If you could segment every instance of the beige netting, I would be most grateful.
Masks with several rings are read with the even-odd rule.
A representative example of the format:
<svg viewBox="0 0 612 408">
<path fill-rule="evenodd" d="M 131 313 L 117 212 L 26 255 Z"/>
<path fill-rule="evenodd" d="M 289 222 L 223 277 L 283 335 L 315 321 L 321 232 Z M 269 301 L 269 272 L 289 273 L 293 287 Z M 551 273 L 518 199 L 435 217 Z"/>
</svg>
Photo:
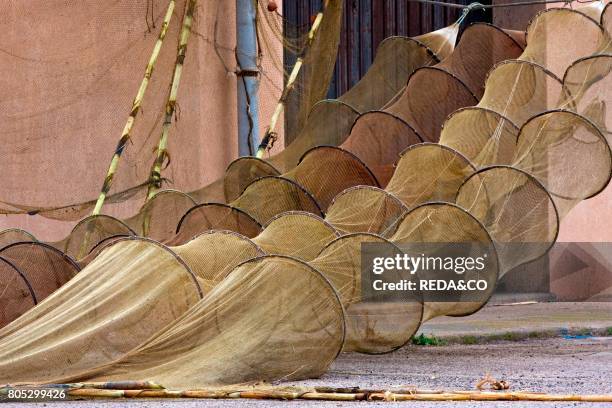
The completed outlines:
<svg viewBox="0 0 612 408">
<path fill-rule="evenodd" d="M 200 233 L 210 230 L 229 230 L 237 232 L 247 237 L 252 238 L 261 232 L 262 228 L 261 224 L 245 212 L 237 208 L 225 204 L 211 203 L 205 203 L 193 207 L 186 212 L 181 219 L 177 227 L 176 235 L 168 240 L 168 243 L 172 245 L 179 245 L 186 242 Z"/>
<path fill-rule="evenodd" d="M 11 228 L 0 231 L 0 249 L 13 243 L 20 242 L 37 241 L 37 239 L 30 233 L 24 230 L 17 228 Z"/>
<path fill-rule="evenodd" d="M 544 66 L 556 76 L 561 79 L 568 66 L 577 59 L 594 54 L 602 45 L 604 41 L 604 32 L 598 21 L 579 11 L 568 9 L 555 8 L 542 11 L 531 20 L 527 28 L 526 35 L 528 46 L 521 56 L 521 60 L 534 62 Z M 547 41 L 538 41 L 539 38 L 545 38 Z"/>
<path fill-rule="evenodd" d="M 328 146 L 320 146 L 309 150 L 300 160 L 300 164 L 283 176 L 287 178 L 293 180 L 313 195 L 322 211 L 326 211 L 332 199 L 339 193 L 345 189 L 357 185 L 368 185 L 379 186 L 378 182 L 368 167 L 356 156 L 351 153 L 339 148 Z"/>
<path fill-rule="evenodd" d="M 274 216 L 283 212 L 294 210 L 300 210 L 307 211 L 322 216 L 322 212 L 321 208 L 312 194 L 294 181 L 283 177 L 268 176 L 258 179 L 247 187 L 240 197 L 233 201 L 231 205 L 240 209 L 252 216 L 256 221 L 263 225 L 267 224 Z"/>
<path fill-rule="evenodd" d="M 290 145 L 280 153 L 268 159 L 270 166 L 263 165 L 257 161 L 246 159 L 233 162 L 227 170 L 223 181 L 226 193 L 225 197 L 227 201 L 233 200 L 256 178 L 263 175 L 277 175 L 279 171 L 285 172 L 296 166 L 301 158 L 309 149 L 321 145 L 340 145 L 347 137 L 353 124 L 359 113 L 380 108 L 404 87 L 410 76 L 417 68 L 435 63 L 449 55 L 454 47 L 458 26 L 452 26 L 414 38 L 402 37 L 391 37 L 382 42 L 377 50 L 373 64 L 361 80 L 345 94 L 334 100 L 323 100 L 314 105 L 300 133 Z M 198 192 L 191 195 L 200 199 L 216 197 L 206 197 Z"/>
<path fill-rule="evenodd" d="M 324 220 L 310 213 L 296 211 L 283 213 L 273 218 L 263 231 L 253 241 L 268 254 L 277 254 L 286 255 L 303 260 L 309 261 L 315 258 L 319 253 L 323 247 L 340 235 L 333 226 Z M 304 234 L 294 234 L 297 230 L 302 230 L 308 232 Z"/>
<path fill-rule="evenodd" d="M 238 265 L 248 260 L 265 254 L 264 250 L 253 241 L 246 237 L 232 231 L 217 230 L 204 232 L 183 245 L 171 248 L 189 265 L 191 270 L 196 276 L 204 292 L 207 293 L 218 284 Z"/>
<path fill-rule="evenodd" d="M 535 116 L 524 125 L 519 135 L 513 166 L 522 169 L 538 179 L 549 192 L 562 218 L 579 202 L 594 196 L 601 192 L 609 183 L 612 176 L 612 152 L 606 139 L 597 126 L 584 117 L 569 111 L 553 111 Z"/>
<path fill-rule="evenodd" d="M 137 235 L 126 223 L 114 217 L 102 214 L 87 217 L 78 222 L 72 230 L 68 237 L 62 241 L 52 244 L 57 248 L 61 250 L 74 259 L 80 260 L 89 254 L 94 247 L 106 239 L 116 236 L 120 236 Z"/>
<path fill-rule="evenodd" d="M 364 243 L 377 244 L 376 256 L 394 256 L 401 252 L 396 246 L 382 237 L 372 234 L 358 233 L 343 236 L 328 244 L 310 264 L 328 278 L 337 291 L 346 311 L 346 320 L 347 330 L 344 351 L 358 351 L 368 353 L 382 353 L 391 351 L 405 345 L 416 332 L 421 322 L 423 311 L 423 304 L 419 292 L 404 292 L 397 298 L 390 298 L 387 292 L 367 291 L 362 281 L 362 247 Z M 397 279 L 406 277 L 390 270 Z"/>
<path fill-rule="evenodd" d="M 612 127 L 612 115 L 609 114 L 612 103 L 610 90 L 612 86 L 612 54 L 601 54 L 580 59 L 575 62 L 566 70 L 563 81 L 566 94 L 560 106 L 574 111 L 591 120 L 603 132 L 608 142 L 612 141 L 610 134 Z M 612 10 L 609 6 L 607 10 Z"/>
<path fill-rule="evenodd" d="M 381 186 L 386 186 L 393 174 L 395 162 L 399 153 L 407 147 L 424 141 L 409 123 L 391 113 L 383 111 L 372 111 L 359 116 L 351 129 L 349 138 L 343 143 L 341 147 L 361 158 L 376 177 Z"/>
<path fill-rule="evenodd" d="M 439 268 L 426 272 L 419 270 L 422 279 L 441 279 L 449 281 L 466 280 L 483 280 L 487 282 L 487 289 L 478 294 L 478 300 L 468 297 L 473 291 L 458 291 L 456 296 L 446 301 L 441 301 L 437 298 L 431 298 L 433 292 L 423 291 L 422 298 L 424 305 L 423 321 L 442 315 L 464 315 L 473 313 L 481 308 L 493 293 L 499 274 L 498 256 L 494 243 L 494 238 L 483 224 L 473 215 L 459 206 L 444 202 L 442 203 L 427 203 L 419 206 L 408 212 L 398 224 L 398 228 L 390 238 L 393 243 L 400 244 L 403 250 L 419 253 L 429 256 L 448 256 L 451 252 L 456 257 L 486 257 L 487 261 L 483 270 L 474 269 L 458 275 L 455 271 L 444 271 Z M 427 242 L 431 245 L 422 245 Z"/>
<path fill-rule="evenodd" d="M 170 388 L 185 387 L 197 388 L 203 384 L 212 385 L 236 384 L 257 379 L 268 381 L 318 377 L 324 373 L 340 351 L 344 342 L 345 325 L 342 305 L 335 290 L 321 274 L 305 263 L 289 257 L 268 256 L 248 261 L 235 269 L 200 302 L 181 318 L 114 363 L 88 373 L 79 374 L 77 378 L 88 378 L 93 380 L 138 379 L 152 379 Z"/>
<path fill-rule="evenodd" d="M 411 77 L 408 84 L 402 95 L 395 100 L 393 104 L 385 108 L 385 110 L 411 124 L 414 129 L 424 140 L 434 142 L 438 140 L 441 125 L 449 114 L 459 108 L 476 104 L 478 100 L 462 81 L 450 73 L 436 66 L 418 69 Z"/>
<path fill-rule="evenodd" d="M 127 224 L 141 235 L 160 241 L 166 240 L 174 235 L 178 224 L 182 216 L 191 208 L 196 205 L 196 201 L 189 195 L 179 191 L 173 190 L 162 190 L 157 193 L 143 205 L 138 214 L 126 220 Z"/>
<path fill-rule="evenodd" d="M 9 261 L 0 256 L 0 329 L 20 316 L 38 303 L 34 291 L 27 278 Z"/>
<path fill-rule="evenodd" d="M 43 300 L 69 281 L 80 271 L 80 267 L 68 256 L 57 249 L 47 244 L 39 242 L 17 242 L 0 249 L 0 256 L 9 261 L 25 276 L 32 288 L 38 302 Z"/>
<path fill-rule="evenodd" d="M 202 296 L 202 292 L 190 270 L 174 253 L 158 244 L 146 240 L 131 238 L 114 244 L 104 251 L 86 268 L 35 308 L 0 330 L 0 383 L 31 381 L 46 381 L 107 363 L 123 355 L 144 342 L 153 334 L 177 319 L 198 302 Z"/>
<path fill-rule="evenodd" d="M 326 220 L 343 233 L 366 232 L 384 235 L 394 230 L 397 221 L 408 208 L 400 199 L 391 193 L 376 187 L 368 186 L 358 186 L 347 189 L 335 197 L 326 214 Z"/>
<path fill-rule="evenodd" d="M 479 167 L 496 164 L 510 164 L 513 158 L 518 137 L 519 129 L 515 124 L 496 111 L 481 107 L 469 107 L 454 112 L 445 122 L 441 132 L 440 143 L 462 153 L 468 159 L 475 165 Z"/>
<path fill-rule="evenodd" d="M 271 175 L 278 176 L 281 174 L 273 165 L 266 161 L 255 157 L 246 156 L 238 158 L 231 163 L 226 170 L 224 178 L 224 193 L 226 202 L 230 202 L 239 197 L 244 190 L 252 181 L 265 176 Z"/>
<path fill-rule="evenodd" d="M 491 25 L 475 24 L 465 30 L 457 47 L 449 56 L 436 66 L 417 70 L 410 78 L 405 89 L 397 95 L 393 101 L 385 107 L 384 111 L 370 112 L 360 116 L 351 130 L 350 136 L 341 147 L 356 154 L 373 170 L 382 186 L 386 185 L 393 171 L 393 164 L 398 154 L 409 146 L 425 140 L 437 141 L 442 124 L 450 113 L 461 107 L 475 104 L 482 95 L 486 73 L 497 63 L 502 60 L 517 57 L 522 52 L 521 34 L 514 32 L 507 32 Z"/>
<path fill-rule="evenodd" d="M 499 255 L 500 277 L 513 268 L 543 256 L 550 248 L 558 235 L 559 219 L 557 210 L 549 193 L 534 177 L 520 170 L 507 166 L 495 166 L 480 170 L 467 179 L 458 191 L 456 203 L 467 210 L 485 226 L 493 239 Z"/>
<path fill-rule="evenodd" d="M 594 63 L 593 57 L 584 57 L 599 50 L 598 45 L 607 38 L 599 25 L 590 17 L 580 12 L 568 9 L 549 9 L 537 15 L 528 28 L 528 45 L 523 53 L 517 60 L 502 62 L 489 73 L 484 94 L 477 107 L 465 109 L 452 115 L 444 125 L 440 142 L 461 152 L 479 167 L 498 164 L 513 165 L 519 136 L 519 129 L 535 116 L 559 107 L 576 110 L 598 123 L 602 122 L 604 115 L 601 94 L 605 94 L 605 83 L 597 73 L 606 72 L 605 63 Z M 600 6 L 588 7 L 590 15 L 602 11 Z M 592 84 L 600 84 L 592 87 L 589 97 L 581 97 Z M 565 84 L 559 79 L 567 69 Z M 564 166 L 564 160 L 553 165 Z M 537 166 L 545 166 L 540 161 Z"/>
<path fill-rule="evenodd" d="M 400 199 L 407 207 L 411 208 L 422 203 L 430 201 L 447 201 L 452 202 L 459 187 L 468 176 L 474 172 L 474 168 L 468 160 L 455 150 L 442 145 L 430 143 L 424 143 L 412 146 L 403 152 L 393 177 L 385 189 Z"/>
</svg>

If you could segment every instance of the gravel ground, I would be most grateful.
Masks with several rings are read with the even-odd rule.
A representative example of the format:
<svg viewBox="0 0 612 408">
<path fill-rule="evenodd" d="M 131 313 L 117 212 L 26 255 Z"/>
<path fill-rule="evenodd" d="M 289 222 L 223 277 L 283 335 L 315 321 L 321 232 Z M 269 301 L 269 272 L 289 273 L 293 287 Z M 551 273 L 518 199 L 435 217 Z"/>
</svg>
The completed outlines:
<svg viewBox="0 0 612 408">
<path fill-rule="evenodd" d="M 343 354 L 333 365 L 329 373 L 319 379 L 292 383 L 296 385 L 356 386 L 366 388 L 390 388 L 404 386 L 414 386 L 424 389 L 473 389 L 476 382 L 487 372 L 497 379 L 509 381 L 512 390 L 563 393 L 597 394 L 612 393 L 612 337 L 599 337 L 577 340 L 568 340 L 557 337 L 546 339 L 533 339 L 514 342 L 501 342 L 473 345 L 454 345 L 430 347 L 410 346 L 390 354 L 374 356 Z M 358 405 L 389 407 L 401 406 L 420 407 L 456 407 L 487 406 L 516 407 L 535 406 L 558 407 L 582 406 L 593 407 L 611 405 L 583 403 L 471 402 L 406 402 L 400 403 L 378 402 L 327 402 L 293 401 L 287 402 L 244 400 L 107 400 L 103 401 L 81 401 L 37 403 L 37 407 L 62 408 L 109 407 L 145 408 L 246 407 L 278 407 L 283 406 L 348 407 Z M 2 408 L 21 407 L 25 404 L 3 404 Z"/>
</svg>

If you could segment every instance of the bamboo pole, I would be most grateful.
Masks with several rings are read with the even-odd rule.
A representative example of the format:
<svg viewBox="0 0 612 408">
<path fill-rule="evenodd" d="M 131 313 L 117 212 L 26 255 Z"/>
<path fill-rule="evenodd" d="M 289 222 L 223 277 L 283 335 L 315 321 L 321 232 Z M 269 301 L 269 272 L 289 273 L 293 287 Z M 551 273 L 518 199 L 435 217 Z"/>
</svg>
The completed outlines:
<svg viewBox="0 0 612 408">
<path fill-rule="evenodd" d="M 72 397 L 85 398 L 184 398 L 207 399 L 255 399 L 278 400 L 310 400 L 333 401 L 380 401 L 389 402 L 412 401 L 535 401 L 562 402 L 568 401 L 581 402 L 612 402 L 612 394 L 593 394 L 589 395 L 571 394 L 553 394 L 526 392 L 510 392 L 448 391 L 417 390 L 407 393 L 382 392 L 369 394 L 363 390 L 356 392 L 330 392 L 277 390 L 273 389 L 244 391 L 218 390 L 199 390 L 175 391 L 164 389 L 128 389 L 122 390 L 111 388 L 77 388 L 68 390 L 68 395 Z"/>
<path fill-rule="evenodd" d="M 170 0 L 162 25 L 160 32 L 147 65 L 144 76 L 136 96 L 133 101 L 132 107 L 120 139 L 117 145 L 106 175 L 101 191 L 94 208 L 92 215 L 99 214 L 109 191 L 122 154 L 129 140 L 137 115 L 139 111 L 157 60 L 158 59 L 163 42 L 168 30 L 175 6 L 175 0 Z"/>
<path fill-rule="evenodd" d="M 176 102 L 182 74 L 187 47 L 188 41 L 190 36 L 194 12 L 198 0 L 189 0 L 188 6 L 183 19 L 179 42 L 177 52 L 177 56 L 169 94 L 166 105 L 165 118 L 157 149 L 157 155 L 151 170 L 147 195 L 147 200 L 151 199 L 161 187 L 161 174 L 163 163 L 167 154 L 167 146 L 169 133 L 176 107 Z"/>
<path fill-rule="evenodd" d="M 599 395 L 556 394 L 546 394 L 522 392 L 446 392 L 438 394 L 421 394 L 417 393 L 411 394 L 396 394 L 392 393 L 374 394 L 370 395 L 369 400 L 374 401 L 553 401 L 558 402 L 569 401 L 592 402 L 612 402 L 612 395 L 607 394 Z"/>
<path fill-rule="evenodd" d="M 298 58 L 290 74 L 284 89 L 272 115 L 269 127 L 263 137 L 256 153 L 256 158 L 262 158 L 271 141 L 274 137 L 277 123 L 284 109 L 284 105 L 290 93 L 293 89 L 295 85 L 295 82 L 303 65 L 306 53 L 313 43 L 317 32 L 323 19 L 324 11 L 327 6 L 329 0 L 325 0 L 321 11 L 316 16 L 311 28 L 309 30 L 304 50 Z"/>
<path fill-rule="evenodd" d="M 118 390 L 162 390 L 166 389 L 162 385 L 149 381 L 118 381 L 116 382 L 100 382 L 56 384 L 50 384 L 43 386 L 46 388 L 77 389 L 95 389 Z"/>
</svg>

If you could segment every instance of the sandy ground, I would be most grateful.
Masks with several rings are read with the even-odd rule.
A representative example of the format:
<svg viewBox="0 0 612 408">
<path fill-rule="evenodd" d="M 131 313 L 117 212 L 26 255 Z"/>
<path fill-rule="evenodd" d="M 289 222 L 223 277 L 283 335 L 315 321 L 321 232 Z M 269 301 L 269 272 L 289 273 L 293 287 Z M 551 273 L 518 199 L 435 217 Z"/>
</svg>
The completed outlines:
<svg viewBox="0 0 612 408">
<path fill-rule="evenodd" d="M 404 386 L 433 389 L 473 389 L 476 382 L 487 372 L 498 379 L 509 381 L 512 390 L 535 391 L 554 393 L 612 393 L 612 337 L 601 337 L 573 340 L 557 338 L 524 340 L 515 342 L 506 341 L 475 345 L 421 346 L 408 346 L 394 353 L 376 356 L 369 356 L 350 353 L 342 355 L 333 365 L 329 373 L 319 379 L 292 383 L 298 385 L 355 386 L 367 388 L 390 388 Z M 580 405 L 590 407 L 611 405 L 578 403 L 472 402 L 405 402 L 401 403 L 379 402 L 339 402 L 225 400 L 107 400 L 103 401 L 80 401 L 41 403 L 35 405 L 53 408 L 101 407 L 110 408 L 128 407 L 137 408 L 153 407 L 158 408 L 176 407 L 181 408 L 210 407 L 245 407 L 316 406 L 325 407 L 376 406 L 445 407 L 496 406 L 521 407 L 530 406 L 567 407 Z M 3 408 L 24 407 L 24 404 L 2 404 Z"/>
</svg>

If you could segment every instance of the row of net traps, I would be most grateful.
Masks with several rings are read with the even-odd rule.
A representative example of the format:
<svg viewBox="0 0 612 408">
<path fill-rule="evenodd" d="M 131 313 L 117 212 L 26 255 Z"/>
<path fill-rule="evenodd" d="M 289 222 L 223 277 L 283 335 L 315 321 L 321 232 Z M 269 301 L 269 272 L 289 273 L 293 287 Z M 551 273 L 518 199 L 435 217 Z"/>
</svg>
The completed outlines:
<svg viewBox="0 0 612 408">
<path fill-rule="evenodd" d="M 513 268 L 544 256 L 557 238 L 560 220 L 579 202 L 597 195 L 608 185 L 612 172 L 606 105 L 610 94 L 612 8 L 595 3 L 575 9 L 549 9 L 535 15 L 524 34 L 481 23 L 468 27 L 455 47 L 456 25 L 412 39 L 395 37 L 382 42 L 371 69 L 356 86 L 337 100 L 321 102 L 314 107 L 300 136 L 283 152 L 266 160 L 244 157 L 229 165 L 224 179 L 191 194 L 169 190 L 158 193 L 135 217 L 122 221 L 106 215 L 84 218 L 62 242 L 42 243 L 20 229 L 2 232 L 0 311 L 0 383 L 84 380 L 155 380 L 169 387 L 196 387 L 259 380 L 275 381 L 316 377 L 324 373 L 340 351 L 388 352 L 405 345 L 423 322 L 440 315 L 461 316 L 477 312 L 490 297 L 498 280 Z M 478 300 L 460 295 L 453 301 L 440 301 L 425 292 L 405 292 L 400 299 L 365 291 L 361 273 L 363 243 L 379 243 L 390 256 L 401 252 L 399 246 L 437 243 L 436 252 L 460 243 L 464 256 L 488 248 L 490 258 L 485 269 L 460 276 L 488 281 L 487 291 Z M 226 203 L 196 203 L 212 189 L 222 189 Z"/>
</svg>

